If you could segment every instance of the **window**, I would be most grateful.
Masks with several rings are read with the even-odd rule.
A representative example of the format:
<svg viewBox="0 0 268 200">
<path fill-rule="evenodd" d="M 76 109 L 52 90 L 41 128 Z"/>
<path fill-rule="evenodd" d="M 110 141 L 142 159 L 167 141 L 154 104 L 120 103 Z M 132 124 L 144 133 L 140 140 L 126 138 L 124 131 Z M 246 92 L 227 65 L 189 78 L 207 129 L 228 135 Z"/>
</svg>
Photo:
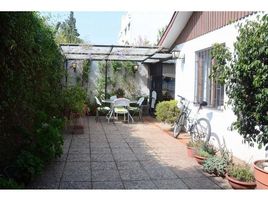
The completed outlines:
<svg viewBox="0 0 268 200">
<path fill-rule="evenodd" d="M 196 52 L 196 56 L 195 79 L 195 101 L 198 102 L 205 101 L 208 103 L 208 107 L 217 108 L 221 108 L 219 107 L 223 105 L 224 99 L 224 86 L 217 83 L 213 80 L 210 79 L 209 76 L 211 69 L 211 57 L 210 53 L 211 49 L 210 47 L 209 49 L 207 49 Z"/>
</svg>

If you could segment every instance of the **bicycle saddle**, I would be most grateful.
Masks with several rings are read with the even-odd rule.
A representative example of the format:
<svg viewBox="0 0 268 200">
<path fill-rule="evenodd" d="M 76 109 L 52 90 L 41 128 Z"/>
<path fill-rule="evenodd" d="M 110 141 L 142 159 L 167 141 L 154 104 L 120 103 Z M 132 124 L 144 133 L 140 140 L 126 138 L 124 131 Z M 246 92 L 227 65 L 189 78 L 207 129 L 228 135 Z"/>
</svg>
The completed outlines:
<svg viewBox="0 0 268 200">
<path fill-rule="evenodd" d="M 202 101 L 200 104 L 200 106 L 207 106 L 207 102 L 206 101 Z"/>
</svg>

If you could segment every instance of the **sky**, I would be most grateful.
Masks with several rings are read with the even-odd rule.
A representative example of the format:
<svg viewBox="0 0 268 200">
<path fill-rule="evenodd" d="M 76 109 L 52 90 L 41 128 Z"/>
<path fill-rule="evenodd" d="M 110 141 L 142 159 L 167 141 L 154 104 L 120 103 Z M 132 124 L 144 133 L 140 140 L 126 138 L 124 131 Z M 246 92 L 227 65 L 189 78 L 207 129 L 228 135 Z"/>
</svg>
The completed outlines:
<svg viewBox="0 0 268 200">
<path fill-rule="evenodd" d="M 76 19 L 76 26 L 81 38 L 87 42 L 97 44 L 116 44 L 118 40 L 118 36 L 120 29 L 121 23 L 121 19 L 122 15 L 126 14 L 126 12 L 99 12 L 95 11 L 91 12 L 85 12 L 80 11 L 74 12 L 74 16 Z M 50 15 L 54 23 L 58 21 L 63 21 L 68 18 L 70 12 L 42 12 L 41 15 Z"/>
</svg>

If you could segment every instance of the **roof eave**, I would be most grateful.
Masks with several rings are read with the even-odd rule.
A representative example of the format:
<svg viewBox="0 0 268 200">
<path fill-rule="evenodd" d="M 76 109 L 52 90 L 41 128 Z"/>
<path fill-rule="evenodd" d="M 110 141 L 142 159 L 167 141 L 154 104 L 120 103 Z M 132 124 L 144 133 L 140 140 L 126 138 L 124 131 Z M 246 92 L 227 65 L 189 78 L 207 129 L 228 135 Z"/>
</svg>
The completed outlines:
<svg viewBox="0 0 268 200">
<path fill-rule="evenodd" d="M 190 18 L 193 12 L 188 12 L 184 11 L 178 12 L 180 11 L 175 11 L 167 27 L 158 44 L 158 46 L 162 46 L 160 47 L 169 49 L 174 46 L 174 44 L 176 40 L 183 30 L 185 26 Z"/>
</svg>

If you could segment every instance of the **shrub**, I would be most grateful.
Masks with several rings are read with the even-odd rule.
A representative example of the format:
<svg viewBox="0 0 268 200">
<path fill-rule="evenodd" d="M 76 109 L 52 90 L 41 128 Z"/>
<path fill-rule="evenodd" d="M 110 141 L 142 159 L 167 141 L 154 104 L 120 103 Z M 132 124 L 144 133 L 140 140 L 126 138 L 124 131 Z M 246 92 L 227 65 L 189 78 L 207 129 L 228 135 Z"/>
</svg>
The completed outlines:
<svg viewBox="0 0 268 200">
<path fill-rule="evenodd" d="M 45 161 L 52 158 L 45 153 L 46 151 L 50 155 L 53 148 L 56 153 L 60 145 L 56 144 L 60 139 L 59 133 L 60 128 L 54 120 L 52 116 L 54 116 L 58 119 L 62 118 L 63 105 L 62 81 L 64 73 L 63 62 L 63 58 L 58 46 L 54 40 L 54 32 L 38 14 L 34 12 L 0 12 L 0 22 L 1 26 L 0 33 L 0 67 L 2 71 L 0 75 L 1 84 L 0 87 L 0 111 L 1 115 L 0 124 L 0 170 L 10 168 L 10 173 L 20 171 L 20 173 L 16 173 L 17 178 L 23 181 L 27 181 L 41 172 Z M 39 113 L 44 113 L 45 120 L 39 120 Z M 48 129 L 42 126 L 48 123 Z"/>
<path fill-rule="evenodd" d="M 216 156 L 213 156 L 206 159 L 203 165 L 203 170 L 211 174 L 215 174 L 217 176 L 225 176 L 226 171 L 229 163 L 228 162 L 225 158 Z"/>
<path fill-rule="evenodd" d="M 22 151 L 18 157 L 15 164 L 18 171 L 18 177 L 16 177 L 17 179 L 18 180 L 25 183 L 29 182 L 34 177 L 41 174 L 42 171 L 44 167 L 44 163 L 41 159 L 34 155 L 30 152 L 26 151 Z"/>
<path fill-rule="evenodd" d="M 174 123 L 180 112 L 179 108 L 177 106 L 177 101 L 175 100 L 172 100 L 168 101 L 163 101 L 157 104 L 156 107 L 156 116 L 157 120 L 167 123 L 174 124 Z"/>
<path fill-rule="evenodd" d="M 119 98 L 124 96 L 125 95 L 125 91 L 121 88 L 118 88 L 115 92 L 116 96 Z"/>
<path fill-rule="evenodd" d="M 64 103 L 65 112 L 68 113 L 69 117 L 71 112 L 76 113 L 81 113 L 83 112 L 84 104 L 86 101 L 86 91 L 81 87 L 77 85 L 78 86 L 71 86 L 65 89 L 64 88 L 63 94 L 64 98 L 63 105 Z"/>
<path fill-rule="evenodd" d="M 205 158 L 213 156 L 216 154 L 216 150 L 213 145 L 206 143 L 201 143 L 197 146 L 196 153 L 196 154 L 202 157 L 207 157 Z"/>
<path fill-rule="evenodd" d="M 240 181 L 245 182 L 254 182 L 255 180 L 254 176 L 251 171 L 250 167 L 247 165 L 230 165 L 227 170 L 227 172 L 229 176 L 234 178 Z"/>
<path fill-rule="evenodd" d="M 36 132 L 34 139 L 35 142 L 31 145 L 33 146 L 32 150 L 42 161 L 47 162 L 56 157 L 60 156 L 63 152 L 62 148 L 63 142 L 63 138 L 61 132 L 61 131 L 63 127 L 63 120 L 59 119 L 55 117 L 49 120 L 43 113 L 43 120 L 39 122 L 39 126 L 37 127 Z"/>
<path fill-rule="evenodd" d="M 23 188 L 23 185 L 19 184 L 15 181 L 12 179 L 0 177 L 0 189 L 19 189 Z"/>
<path fill-rule="evenodd" d="M 195 143 L 191 141 L 189 141 L 186 145 L 188 146 L 186 147 L 191 147 L 191 148 L 195 146 Z"/>
</svg>

